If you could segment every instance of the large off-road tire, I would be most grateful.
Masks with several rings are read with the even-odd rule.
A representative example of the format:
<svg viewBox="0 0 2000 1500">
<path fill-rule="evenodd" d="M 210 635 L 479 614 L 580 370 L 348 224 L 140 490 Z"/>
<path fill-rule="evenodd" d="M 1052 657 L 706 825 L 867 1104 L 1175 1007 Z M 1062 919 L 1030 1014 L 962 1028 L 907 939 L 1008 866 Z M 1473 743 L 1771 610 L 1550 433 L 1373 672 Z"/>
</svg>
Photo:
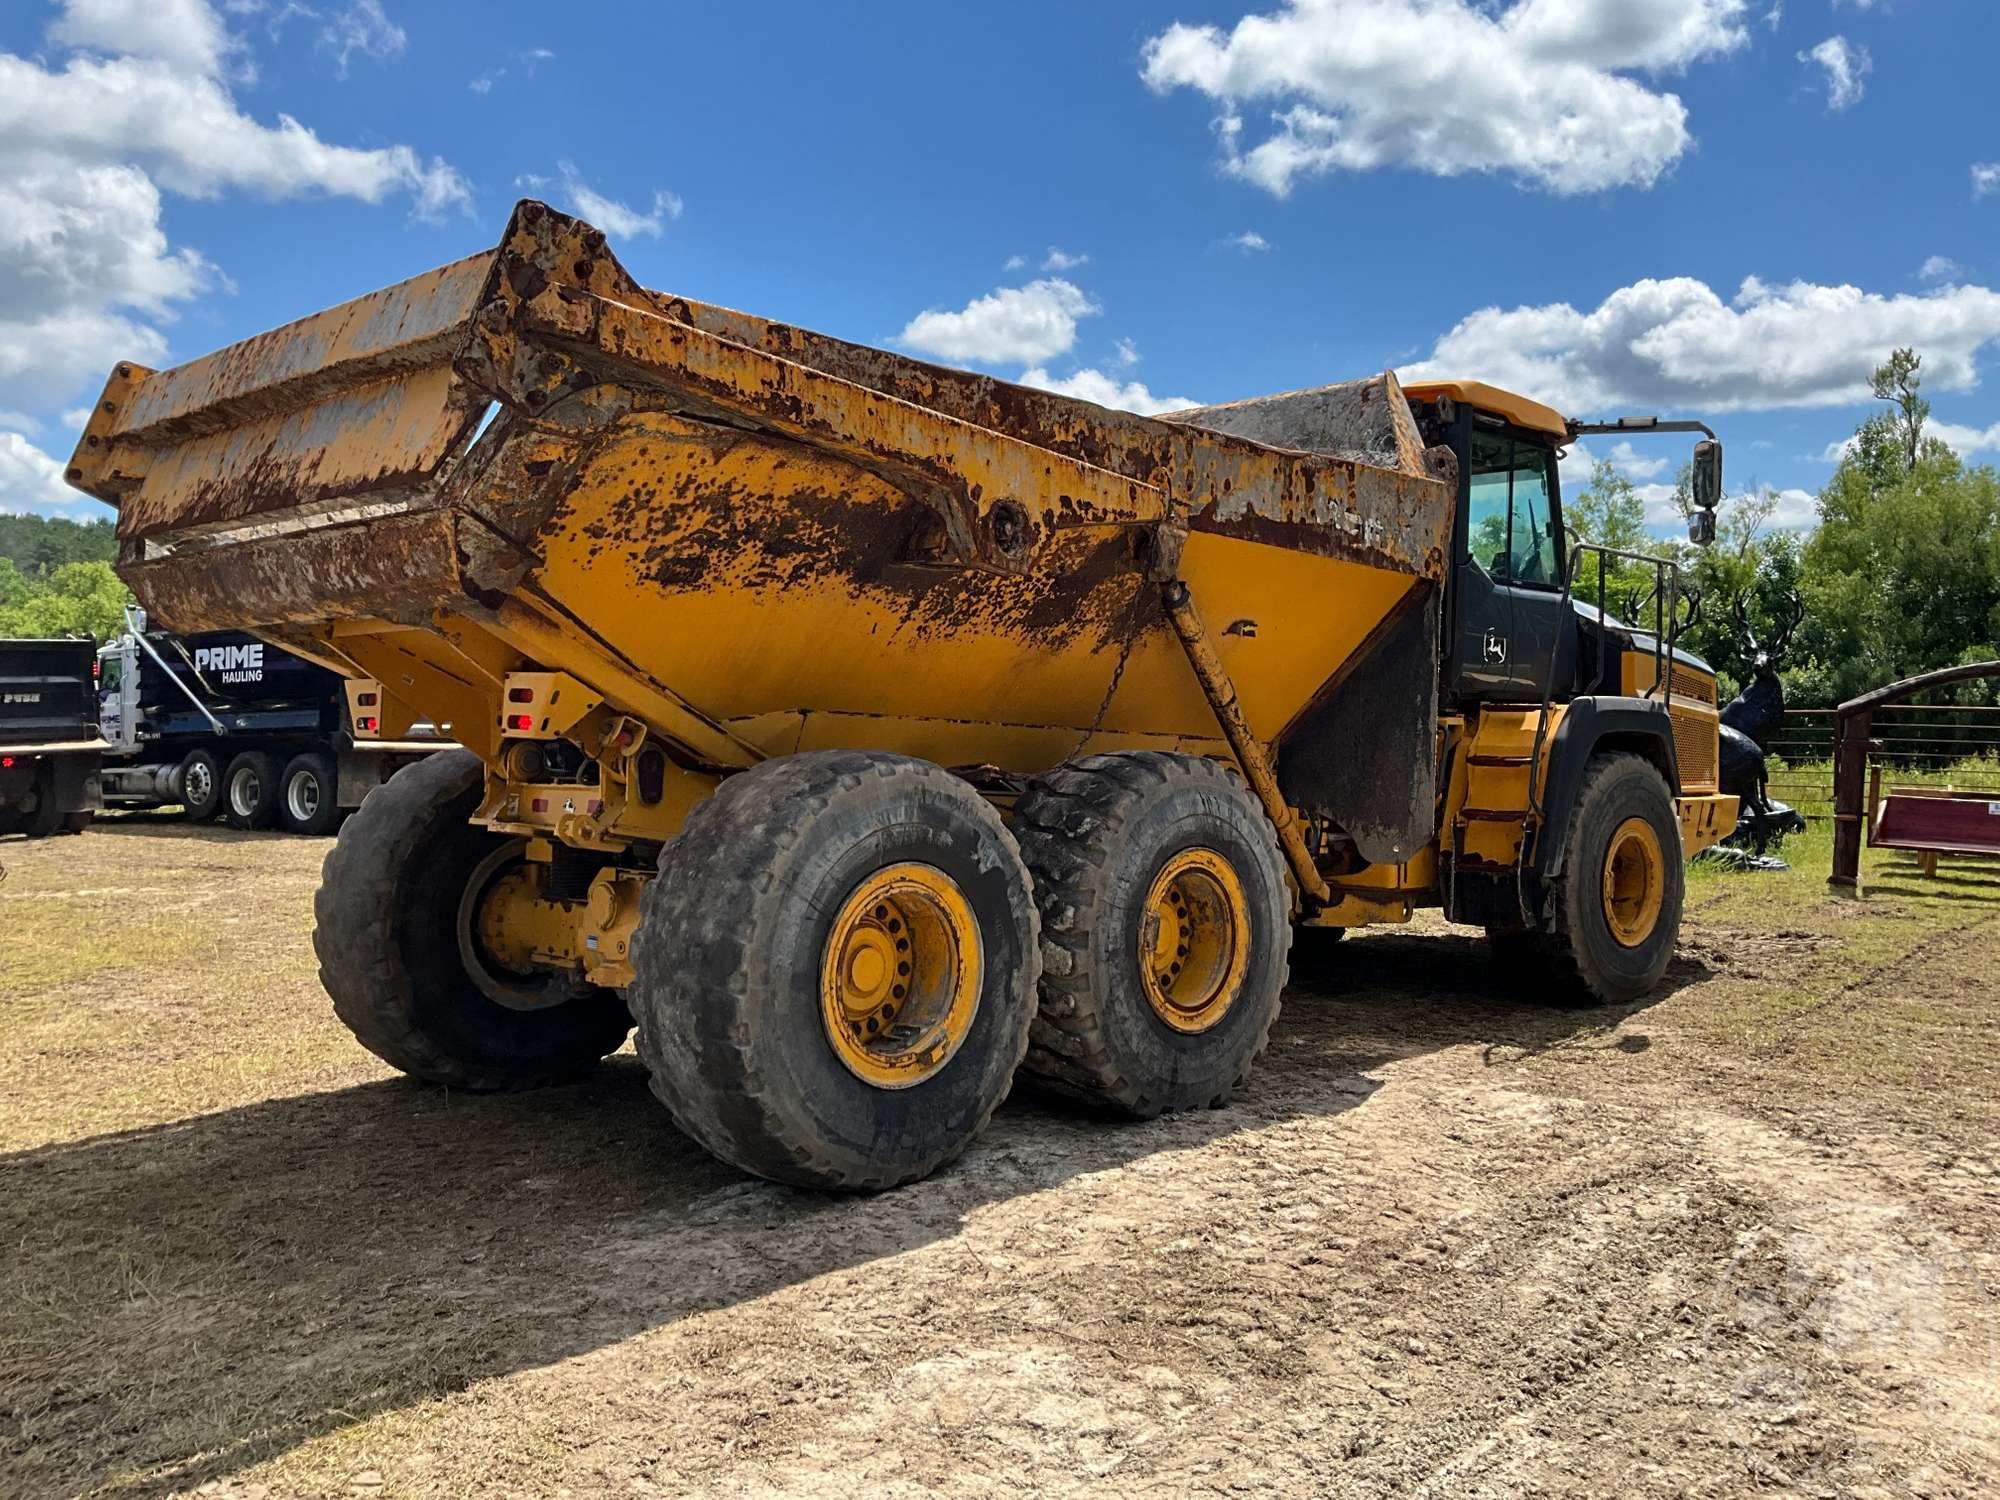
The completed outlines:
<svg viewBox="0 0 2000 1500">
<path fill-rule="evenodd" d="M 517 842 L 468 823 L 484 789 L 481 762 L 468 751 L 433 754 L 393 776 L 347 821 L 326 860 L 316 901 L 314 942 L 322 981 L 340 1018 L 368 1050 L 405 1073 L 424 1080 L 474 1090 L 520 1089 L 574 1079 L 621 1045 L 632 1024 L 619 993 L 555 975 L 511 975 L 485 954 L 465 913 L 477 904 L 467 889 L 499 878 Z"/>
<path fill-rule="evenodd" d="M 1685 874 L 1678 819 L 1669 787 L 1657 768 L 1634 754 L 1614 753 L 1595 757 L 1587 769 L 1571 819 L 1556 897 L 1556 927 L 1548 947 L 1560 997 L 1599 1003 L 1626 1003 L 1643 997 L 1659 983 L 1673 955 L 1681 921 Z"/>
<path fill-rule="evenodd" d="M 1214 761 L 1178 754 L 1137 752 L 1097 755 L 1069 763 L 1036 782 L 1017 804 L 1016 832 L 1032 875 L 1042 919 L 1043 978 L 1026 1068 L 1055 1091 L 1139 1117 L 1226 1102 L 1262 1053 L 1278 1013 L 1292 937 L 1289 894 L 1275 831 L 1237 773 Z"/>
<path fill-rule="evenodd" d="M 277 815 L 280 826 L 290 832 L 307 835 L 320 835 L 330 832 L 339 822 L 341 810 L 338 804 L 336 767 L 332 758 L 316 751 L 294 756 L 286 765 L 280 777 Z"/>
<path fill-rule="evenodd" d="M 628 996 L 654 1089 L 684 1131 L 725 1161 L 766 1178 L 810 1187 L 876 1190 L 921 1178 L 962 1154 L 1006 1095 L 1026 1045 L 1039 971 L 1037 924 L 1027 871 L 996 811 L 966 783 L 930 763 L 884 753 L 827 751 L 776 759 L 731 777 L 688 817 L 644 895 Z"/>
<path fill-rule="evenodd" d="M 230 761 L 224 776 L 225 819 L 231 826 L 248 830 L 268 829 L 276 825 L 281 791 L 281 762 L 276 755 L 265 751 L 247 751 L 238 754 Z"/>
<path fill-rule="evenodd" d="M 215 755 L 206 749 L 198 749 L 188 753 L 174 773 L 174 781 L 187 818 L 191 821 L 204 822 L 216 817 L 224 807 L 224 777 L 221 763 Z"/>
</svg>

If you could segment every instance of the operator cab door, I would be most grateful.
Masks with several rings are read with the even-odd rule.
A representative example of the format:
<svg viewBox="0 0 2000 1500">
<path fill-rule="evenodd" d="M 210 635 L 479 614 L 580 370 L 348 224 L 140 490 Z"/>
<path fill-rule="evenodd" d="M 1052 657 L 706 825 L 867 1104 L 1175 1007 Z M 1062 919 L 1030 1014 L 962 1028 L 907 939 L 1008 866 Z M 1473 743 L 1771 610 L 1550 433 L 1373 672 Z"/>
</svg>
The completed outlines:
<svg viewBox="0 0 2000 1500">
<path fill-rule="evenodd" d="M 1552 447 L 1470 412 L 1460 416 L 1464 434 L 1455 580 L 1453 691 L 1458 701 L 1540 702 L 1553 659 L 1560 650 L 1559 669 L 1571 668 L 1571 651 L 1563 649 L 1574 633 L 1564 629 L 1555 456 Z M 1552 681 L 1557 697 L 1565 696 L 1569 684 L 1558 677 Z"/>
</svg>

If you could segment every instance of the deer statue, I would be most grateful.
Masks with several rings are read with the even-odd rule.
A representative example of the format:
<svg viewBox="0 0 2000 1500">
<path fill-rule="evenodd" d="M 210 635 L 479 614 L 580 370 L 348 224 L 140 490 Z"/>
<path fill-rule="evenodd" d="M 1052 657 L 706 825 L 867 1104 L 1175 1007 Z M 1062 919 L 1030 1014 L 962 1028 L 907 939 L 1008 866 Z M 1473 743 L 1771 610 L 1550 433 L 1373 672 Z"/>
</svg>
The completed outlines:
<svg viewBox="0 0 2000 1500">
<path fill-rule="evenodd" d="M 1719 789 L 1740 799 L 1738 832 L 1761 857 L 1768 843 L 1788 832 L 1804 831 L 1804 818 L 1793 809 L 1770 799 L 1762 739 L 1781 722 L 1785 697 L 1779 671 L 1804 612 L 1803 599 L 1794 591 L 1787 601 L 1786 616 L 1775 635 L 1763 643 L 1758 640 L 1747 617 L 1747 591 L 1736 598 L 1731 608 L 1742 660 L 1750 670 L 1743 690 L 1721 711 Z"/>
</svg>

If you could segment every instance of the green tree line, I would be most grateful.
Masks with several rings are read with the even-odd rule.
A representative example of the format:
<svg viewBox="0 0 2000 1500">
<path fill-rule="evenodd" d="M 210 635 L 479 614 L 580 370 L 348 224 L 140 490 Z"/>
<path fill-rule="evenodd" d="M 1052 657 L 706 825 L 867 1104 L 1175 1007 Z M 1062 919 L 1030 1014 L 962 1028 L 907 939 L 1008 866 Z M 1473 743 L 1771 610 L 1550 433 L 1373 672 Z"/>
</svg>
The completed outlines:
<svg viewBox="0 0 2000 1500">
<path fill-rule="evenodd" d="M 1861 424 L 1817 500 L 1818 524 L 1803 534 L 1771 527 L 1776 497 L 1757 488 L 1724 501 L 1715 545 L 1661 544 L 1648 535 L 1643 505 L 1632 483 L 1606 460 L 1595 464 L 1589 485 L 1566 506 L 1567 523 L 1585 539 L 1609 546 L 1671 555 L 1682 567 L 1683 585 L 1701 596 L 1701 607 L 1682 644 L 1717 667 L 1733 691 L 1751 672 L 1733 607 L 1738 600 L 1757 639 L 1770 641 L 1790 617 L 1795 597 L 1805 608 L 1782 670 L 1789 707 L 1828 707 L 1882 684 L 1943 666 L 2000 658 L 2000 479 L 1991 465 L 1970 465 L 1928 429 L 1931 406 L 1921 393 L 1921 358 L 1904 348 L 1876 371 L 1871 389 L 1884 408 Z M 1651 589 L 1651 570 L 1619 567 L 1604 582 L 1616 611 Z M 2000 680 L 1966 683 L 1951 696 L 1962 702 L 1995 702 Z M 1595 558 L 1587 558 L 1575 584 L 1578 598 L 1596 598 Z M 1683 516 L 1692 510 L 1689 473 L 1683 468 L 1675 492 Z M 1650 604 L 1636 623 L 1651 624 Z"/>
<path fill-rule="evenodd" d="M 130 596 L 110 566 L 117 553 L 114 531 L 109 521 L 78 522 L 66 519 L 27 515 L 0 515 L 0 639 L 88 635 L 101 642 L 122 628 L 122 611 Z"/>
</svg>

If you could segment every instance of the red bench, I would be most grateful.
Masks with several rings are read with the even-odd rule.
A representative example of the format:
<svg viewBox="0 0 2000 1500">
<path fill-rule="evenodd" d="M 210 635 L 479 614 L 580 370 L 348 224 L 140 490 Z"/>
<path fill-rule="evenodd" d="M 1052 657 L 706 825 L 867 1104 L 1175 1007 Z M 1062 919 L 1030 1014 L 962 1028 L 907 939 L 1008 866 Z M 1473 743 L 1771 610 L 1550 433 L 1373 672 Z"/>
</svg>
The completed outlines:
<svg viewBox="0 0 2000 1500">
<path fill-rule="evenodd" d="M 1891 788 L 1880 803 L 1869 838 L 1872 847 L 1917 852 L 1924 875 L 1934 875 L 1939 854 L 2000 858 L 2000 792 L 1921 788 Z"/>
</svg>

